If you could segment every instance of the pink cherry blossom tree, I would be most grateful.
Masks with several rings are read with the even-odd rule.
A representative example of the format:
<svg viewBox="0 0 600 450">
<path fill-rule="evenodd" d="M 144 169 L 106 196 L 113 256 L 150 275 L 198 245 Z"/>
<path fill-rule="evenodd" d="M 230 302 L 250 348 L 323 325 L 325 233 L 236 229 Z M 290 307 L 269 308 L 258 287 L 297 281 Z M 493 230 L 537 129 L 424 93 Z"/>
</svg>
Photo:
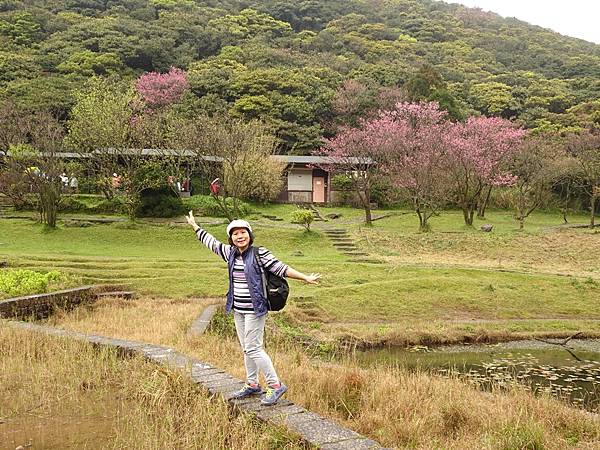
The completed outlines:
<svg viewBox="0 0 600 450">
<path fill-rule="evenodd" d="M 412 204 L 413 208 L 419 219 L 421 231 L 429 231 L 429 218 L 438 212 L 448 200 L 448 176 L 445 170 L 447 158 L 446 142 L 444 138 L 450 126 L 446 118 L 446 112 L 440 109 L 437 103 L 404 103 L 396 103 L 394 110 L 381 113 L 379 117 L 369 124 L 373 134 L 379 137 L 378 149 L 382 170 L 389 178 L 394 186 L 398 188 Z"/>
<path fill-rule="evenodd" d="M 189 88 L 186 72 L 177 68 L 171 67 L 168 73 L 161 73 L 153 72 L 145 73 L 138 78 L 135 83 L 135 88 L 137 92 L 148 106 L 152 108 L 158 108 L 170 105 L 178 101 L 181 97 Z"/>
<path fill-rule="evenodd" d="M 318 165 L 325 170 L 332 172 L 343 172 L 348 176 L 365 212 L 365 224 L 372 225 L 371 202 L 371 188 L 379 175 L 375 158 L 378 154 L 379 139 L 371 133 L 368 121 L 360 120 L 358 127 L 347 127 L 341 128 L 338 134 L 333 138 L 325 141 L 324 145 L 313 154 L 325 157 L 325 162 Z"/>
<path fill-rule="evenodd" d="M 506 161 L 511 154 L 518 151 L 526 132 L 508 120 L 492 117 L 471 117 L 464 123 L 460 122 L 453 124 L 445 138 L 448 148 L 448 170 L 451 177 L 451 184 L 448 189 L 454 194 L 454 201 L 463 213 L 465 224 L 469 226 L 473 225 L 473 217 L 481 198 L 482 194 L 487 186 L 512 186 L 516 181 L 516 177 L 505 168 Z"/>
</svg>

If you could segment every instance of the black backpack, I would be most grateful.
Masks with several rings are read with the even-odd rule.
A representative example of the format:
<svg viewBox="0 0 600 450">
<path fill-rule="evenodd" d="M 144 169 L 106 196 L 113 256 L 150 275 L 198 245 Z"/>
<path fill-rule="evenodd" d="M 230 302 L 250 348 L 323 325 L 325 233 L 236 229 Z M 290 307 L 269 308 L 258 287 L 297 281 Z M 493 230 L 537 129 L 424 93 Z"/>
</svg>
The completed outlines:
<svg viewBox="0 0 600 450">
<path fill-rule="evenodd" d="M 284 308 L 289 294 L 289 286 L 287 280 L 284 278 L 280 277 L 265 269 L 260 259 L 257 248 L 253 247 L 254 257 L 258 264 L 261 271 L 264 289 L 266 290 L 266 295 L 269 311 L 278 311 Z"/>
</svg>

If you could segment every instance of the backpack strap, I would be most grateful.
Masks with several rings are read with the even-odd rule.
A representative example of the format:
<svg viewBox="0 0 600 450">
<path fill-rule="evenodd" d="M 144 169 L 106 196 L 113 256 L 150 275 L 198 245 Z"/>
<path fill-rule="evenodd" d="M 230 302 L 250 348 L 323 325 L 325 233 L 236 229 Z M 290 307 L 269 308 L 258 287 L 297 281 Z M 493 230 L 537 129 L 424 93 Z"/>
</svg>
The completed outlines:
<svg viewBox="0 0 600 450">
<path fill-rule="evenodd" d="M 257 247 L 252 247 L 253 255 L 254 253 L 254 258 L 258 264 L 258 265 L 260 269 L 263 287 L 263 292 L 265 299 L 268 304 L 267 280 L 266 279 L 265 268 L 263 264 L 259 255 L 259 251 Z"/>
</svg>

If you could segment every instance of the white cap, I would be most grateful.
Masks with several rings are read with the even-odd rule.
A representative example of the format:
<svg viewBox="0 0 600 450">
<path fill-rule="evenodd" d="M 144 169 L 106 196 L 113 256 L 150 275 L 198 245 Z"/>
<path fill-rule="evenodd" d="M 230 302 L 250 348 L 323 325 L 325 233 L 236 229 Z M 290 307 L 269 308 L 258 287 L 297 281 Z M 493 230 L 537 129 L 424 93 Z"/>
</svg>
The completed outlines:
<svg viewBox="0 0 600 450">
<path fill-rule="evenodd" d="M 236 219 L 229 223 L 226 230 L 228 236 L 231 236 L 233 229 L 240 228 L 245 228 L 251 233 L 252 233 L 252 229 L 250 225 L 247 221 L 239 219 Z"/>
</svg>

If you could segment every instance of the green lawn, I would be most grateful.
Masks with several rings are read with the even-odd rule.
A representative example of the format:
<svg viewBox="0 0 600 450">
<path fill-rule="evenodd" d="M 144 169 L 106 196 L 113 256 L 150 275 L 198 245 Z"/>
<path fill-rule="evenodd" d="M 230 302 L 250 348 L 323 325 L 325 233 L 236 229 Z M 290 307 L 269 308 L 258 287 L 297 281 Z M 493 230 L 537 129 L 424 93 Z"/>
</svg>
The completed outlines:
<svg viewBox="0 0 600 450">
<path fill-rule="evenodd" d="M 284 316 L 298 326 L 323 338 L 348 334 L 367 339 L 409 341 L 409 336 L 433 336 L 432 341 L 461 340 L 486 335 L 501 337 L 538 333 L 563 334 L 582 330 L 591 335 L 600 335 L 600 263 L 593 248 L 600 249 L 600 235 L 586 229 L 559 231 L 553 228 L 562 220 L 558 214 L 539 213 L 533 216 L 524 232 L 518 232 L 509 214 L 493 210 L 485 221 L 495 225 L 494 233 L 484 233 L 463 227 L 460 212 L 448 212 L 434 219 L 434 233 L 418 234 L 414 215 L 397 211 L 398 215 L 377 221 L 372 229 L 360 225 L 361 211 L 348 208 L 323 208 L 323 214 L 333 211 L 342 213 L 342 218 L 325 224 L 315 224 L 315 232 L 306 233 L 288 221 L 295 206 L 273 205 L 260 209 L 263 213 L 276 215 L 285 219 L 281 222 L 270 221 L 255 213 L 252 218 L 257 244 L 266 246 L 278 257 L 300 271 L 323 273 L 322 283 L 315 288 L 292 280 L 292 300 Z M 190 228 L 181 223 L 141 224 L 131 230 L 121 224 L 96 225 L 84 228 L 60 227 L 50 232 L 30 220 L 2 219 L 0 223 L 0 258 L 8 261 L 10 266 L 44 271 L 54 269 L 87 283 L 127 283 L 144 296 L 180 298 L 223 295 L 226 290 L 226 264 L 196 241 Z M 378 264 L 352 262 L 336 250 L 322 232 L 323 227 L 345 227 L 369 257 L 383 262 Z M 214 225 L 219 219 L 201 219 L 212 224 L 205 227 L 219 239 L 225 239 L 224 224 Z"/>
</svg>

